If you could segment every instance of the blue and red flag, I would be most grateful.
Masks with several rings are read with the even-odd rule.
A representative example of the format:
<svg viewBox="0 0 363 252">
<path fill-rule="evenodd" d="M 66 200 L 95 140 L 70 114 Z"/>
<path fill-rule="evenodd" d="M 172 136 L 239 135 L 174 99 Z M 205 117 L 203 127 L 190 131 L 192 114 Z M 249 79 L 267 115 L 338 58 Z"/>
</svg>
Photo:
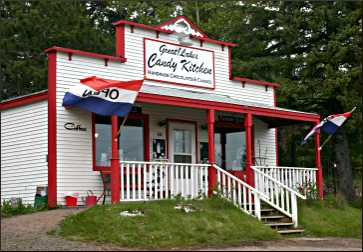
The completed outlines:
<svg viewBox="0 0 363 252">
<path fill-rule="evenodd" d="M 333 135 L 339 127 L 343 125 L 343 124 L 351 115 L 351 114 L 354 110 L 354 108 L 351 112 L 347 112 L 342 114 L 331 115 L 327 117 L 323 120 L 317 125 L 306 135 L 301 144 L 305 144 L 310 136 L 318 132 L 321 130 L 326 133 L 330 135 Z"/>
<path fill-rule="evenodd" d="M 88 111 L 103 115 L 112 115 L 125 116 L 130 112 L 144 80 L 122 81 L 110 80 L 99 78 L 94 76 L 83 79 L 81 79 L 79 84 L 74 85 L 64 96 L 62 105 L 66 107 L 72 106 L 76 106 Z"/>
</svg>

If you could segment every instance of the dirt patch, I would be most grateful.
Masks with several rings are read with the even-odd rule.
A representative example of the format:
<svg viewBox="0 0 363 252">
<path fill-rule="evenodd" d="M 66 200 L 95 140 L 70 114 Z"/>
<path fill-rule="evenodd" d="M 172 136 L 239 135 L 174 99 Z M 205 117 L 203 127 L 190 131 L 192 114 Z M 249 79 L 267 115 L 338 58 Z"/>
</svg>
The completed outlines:
<svg viewBox="0 0 363 252">
<path fill-rule="evenodd" d="M 106 245 L 90 242 L 69 241 L 52 235 L 48 235 L 47 232 L 54 230 L 57 226 L 66 216 L 78 213 L 85 209 L 59 209 L 48 211 L 2 219 L 1 220 L 1 250 L 4 251 L 42 250 L 47 251 L 55 251 L 76 250 L 80 251 L 129 250 L 133 250 L 126 248 L 110 245 Z M 271 250 L 286 251 L 290 250 L 301 251 L 320 251 L 324 250 L 329 251 L 333 250 L 340 251 L 362 251 L 362 240 L 358 239 L 338 238 L 291 238 L 277 241 L 245 242 L 238 246 L 230 247 L 199 247 L 190 248 L 190 250 L 198 250 L 202 251 L 213 250 L 226 251 L 224 250 L 235 251 L 267 251 Z M 172 250 L 189 250 L 185 248 L 175 248 Z"/>
</svg>

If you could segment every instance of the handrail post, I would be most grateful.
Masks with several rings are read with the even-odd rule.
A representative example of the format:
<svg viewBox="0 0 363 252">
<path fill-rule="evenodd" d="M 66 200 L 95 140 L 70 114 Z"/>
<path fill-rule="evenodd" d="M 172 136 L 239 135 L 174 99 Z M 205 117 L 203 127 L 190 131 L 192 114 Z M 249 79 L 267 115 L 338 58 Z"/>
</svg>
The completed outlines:
<svg viewBox="0 0 363 252">
<path fill-rule="evenodd" d="M 261 220 L 261 212 L 260 197 L 258 194 L 259 193 L 254 193 L 255 212 L 255 216 L 256 216 L 258 220 Z"/>
<path fill-rule="evenodd" d="M 208 157 L 210 165 L 208 169 L 208 196 L 211 197 L 213 193 L 213 190 L 216 184 L 216 170 L 213 165 L 214 163 L 215 165 L 215 150 L 214 133 L 215 113 L 216 112 L 212 109 L 208 109 L 210 110 L 207 110 L 207 114 L 208 134 Z"/>
<path fill-rule="evenodd" d="M 294 227 L 297 228 L 298 226 L 298 218 L 297 201 L 296 194 L 290 192 L 291 196 L 291 206 L 292 220 L 294 224 Z"/>
</svg>

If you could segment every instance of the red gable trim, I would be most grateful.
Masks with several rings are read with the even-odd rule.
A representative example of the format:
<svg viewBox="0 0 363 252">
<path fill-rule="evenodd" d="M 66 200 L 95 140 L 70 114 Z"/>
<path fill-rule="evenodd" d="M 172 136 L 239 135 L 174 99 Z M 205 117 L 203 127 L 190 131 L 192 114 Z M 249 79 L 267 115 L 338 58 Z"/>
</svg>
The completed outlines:
<svg viewBox="0 0 363 252">
<path fill-rule="evenodd" d="M 200 28 L 196 25 L 189 19 L 185 16 L 181 15 L 174 18 L 168 20 L 156 26 L 157 27 L 161 29 L 163 29 L 162 27 L 166 25 L 172 24 L 179 20 L 179 19 L 183 19 L 188 23 L 189 23 L 192 28 L 200 33 L 205 37 L 203 38 L 208 38 L 207 34 L 204 33 L 201 28 Z"/>
<path fill-rule="evenodd" d="M 121 21 L 114 22 L 113 25 L 116 26 L 123 25 L 125 24 L 133 27 L 137 27 L 148 30 L 152 30 L 164 33 L 171 34 L 172 32 L 162 29 L 156 26 L 154 26 L 146 25 L 130 21 L 126 20 L 119 20 Z M 234 43 L 221 41 L 208 38 L 202 38 L 194 36 L 191 36 L 192 39 L 201 40 L 212 43 L 222 45 L 228 46 L 232 46 L 234 47 L 238 45 Z"/>
<path fill-rule="evenodd" d="M 237 81 L 239 81 L 247 83 L 256 84 L 254 85 L 270 86 L 274 88 L 276 88 L 280 87 L 280 84 L 276 83 L 274 83 L 262 81 L 250 79 L 243 77 L 232 77 L 232 80 Z"/>
<path fill-rule="evenodd" d="M 118 26 L 124 24 L 137 27 L 148 30 L 153 30 L 165 33 L 171 34 L 172 32 L 161 29 L 155 26 L 153 26 L 142 24 L 136 22 L 125 20 L 121 20 L 113 23 L 114 26 Z"/>
<path fill-rule="evenodd" d="M 0 110 L 3 110 L 21 106 L 29 104 L 40 101 L 47 100 L 48 98 L 48 90 L 33 94 L 16 98 L 3 102 L 0 103 Z"/>
<path fill-rule="evenodd" d="M 45 50 L 45 53 L 48 53 L 56 51 L 72 54 L 75 54 L 89 57 L 98 58 L 106 60 L 114 61 L 118 61 L 123 63 L 126 62 L 126 58 L 102 54 L 94 53 L 85 51 L 77 50 L 66 48 L 54 46 Z"/>
</svg>

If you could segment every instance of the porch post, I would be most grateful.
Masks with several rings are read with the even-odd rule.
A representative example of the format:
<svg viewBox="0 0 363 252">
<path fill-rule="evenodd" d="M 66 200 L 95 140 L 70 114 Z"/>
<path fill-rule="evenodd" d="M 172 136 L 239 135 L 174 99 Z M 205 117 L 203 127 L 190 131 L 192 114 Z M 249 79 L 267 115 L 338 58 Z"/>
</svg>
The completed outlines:
<svg viewBox="0 0 363 252">
<path fill-rule="evenodd" d="M 253 123 L 252 119 L 252 115 L 251 113 L 247 113 L 245 117 L 244 123 L 245 125 L 245 129 L 246 135 L 245 133 L 246 141 L 246 167 L 247 181 L 246 181 L 249 185 L 253 186 L 254 183 L 252 182 L 254 181 L 253 176 L 253 172 L 251 166 L 253 165 L 252 156 L 252 127 Z"/>
<path fill-rule="evenodd" d="M 323 199 L 323 178 L 321 162 L 320 149 L 319 151 L 320 145 L 320 134 L 321 133 L 317 132 L 314 137 L 315 137 L 315 158 L 316 168 L 318 168 L 316 175 L 317 179 L 317 187 L 319 194 L 320 199 Z M 316 124 L 319 124 L 319 121 L 317 121 Z"/>
<path fill-rule="evenodd" d="M 215 151 L 214 132 L 215 114 L 215 110 L 211 109 L 208 109 L 207 112 L 208 135 L 208 155 L 209 163 L 211 164 L 215 164 Z M 209 167 L 208 174 L 208 196 L 211 197 L 213 192 L 213 189 L 216 185 L 216 171 L 214 167 Z"/>
<path fill-rule="evenodd" d="M 112 122 L 112 148 L 111 169 L 111 203 L 114 204 L 119 202 L 120 200 L 120 167 L 118 151 L 118 139 L 117 135 L 118 127 L 118 116 L 116 115 L 111 116 Z"/>
</svg>

